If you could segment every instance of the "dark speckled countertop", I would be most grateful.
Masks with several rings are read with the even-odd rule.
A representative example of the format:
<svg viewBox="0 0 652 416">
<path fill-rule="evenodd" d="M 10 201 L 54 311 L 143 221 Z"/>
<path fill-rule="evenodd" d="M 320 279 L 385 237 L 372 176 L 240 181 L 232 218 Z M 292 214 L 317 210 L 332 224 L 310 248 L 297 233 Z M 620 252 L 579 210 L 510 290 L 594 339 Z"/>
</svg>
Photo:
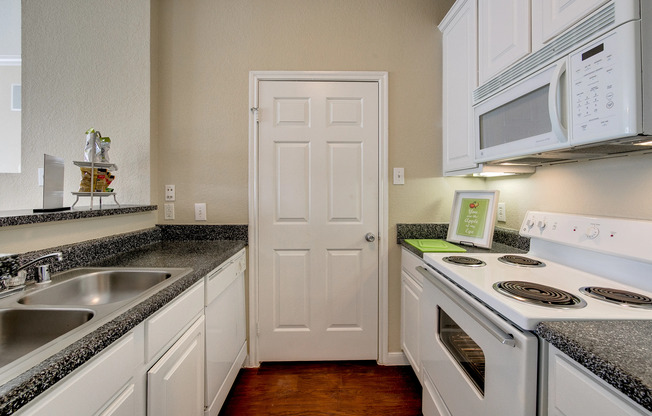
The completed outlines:
<svg viewBox="0 0 652 416">
<path fill-rule="evenodd" d="M 652 411 L 652 321 L 585 321 L 543 322 L 537 326 L 536 333 L 576 361 L 648 410 Z"/>
<path fill-rule="evenodd" d="M 246 246 L 246 242 L 230 240 L 196 241 L 159 241 L 95 262 L 91 262 L 87 266 L 106 267 L 158 267 L 193 268 L 192 272 L 124 312 L 119 316 L 15 378 L 0 386 L 0 415 L 7 415 L 11 414 L 98 353 L 194 284 L 215 268 Z"/>
<path fill-rule="evenodd" d="M 415 224 L 400 224 L 397 224 L 397 243 L 418 256 L 423 258 L 423 252 L 417 248 L 402 241 L 406 239 L 446 239 L 448 227 L 448 224 L 435 223 Z M 456 244 L 466 249 L 468 253 L 486 253 L 490 252 L 497 253 L 526 253 L 529 249 L 529 239 L 519 235 L 518 231 L 500 228 L 495 228 L 493 241 L 491 249 L 464 246 L 460 244 Z"/>
</svg>

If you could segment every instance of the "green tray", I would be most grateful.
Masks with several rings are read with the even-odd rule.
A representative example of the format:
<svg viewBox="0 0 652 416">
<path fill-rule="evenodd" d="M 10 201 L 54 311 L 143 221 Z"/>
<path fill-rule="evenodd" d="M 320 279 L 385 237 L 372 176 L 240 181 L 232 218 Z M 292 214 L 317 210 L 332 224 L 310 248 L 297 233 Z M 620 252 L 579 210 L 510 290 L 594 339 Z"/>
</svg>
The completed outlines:
<svg viewBox="0 0 652 416">
<path fill-rule="evenodd" d="M 438 239 L 405 239 L 404 241 L 409 244 L 423 252 L 466 252 L 465 249 L 448 242 L 444 240 Z"/>
</svg>

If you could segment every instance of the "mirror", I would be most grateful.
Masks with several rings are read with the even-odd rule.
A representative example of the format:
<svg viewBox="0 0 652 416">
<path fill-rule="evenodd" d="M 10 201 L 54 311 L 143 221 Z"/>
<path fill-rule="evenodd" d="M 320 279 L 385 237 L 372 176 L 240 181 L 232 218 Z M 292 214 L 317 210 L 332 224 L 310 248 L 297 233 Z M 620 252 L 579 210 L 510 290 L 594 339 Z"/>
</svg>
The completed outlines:
<svg viewBox="0 0 652 416">
<path fill-rule="evenodd" d="M 76 200 L 73 193 L 79 190 L 81 171 L 72 162 L 84 159 L 85 132 L 92 127 L 111 138 L 111 162 L 119 166 L 113 186 L 121 205 L 150 205 L 150 93 L 151 89 L 150 36 L 150 0 L 95 0 L 73 1 L 49 0 L 0 0 L 0 19 L 11 3 L 20 5 L 21 22 L 22 104 L 20 173 L 0 173 L 0 211 L 33 209 L 41 206 L 43 190 L 39 185 L 39 169 L 43 169 L 43 153 L 56 155 L 64 159 L 64 205 L 69 206 Z M 81 208 L 91 204 L 86 197 L 76 205 Z M 113 199 L 106 199 L 107 203 L 112 204 Z"/>
<path fill-rule="evenodd" d="M 20 0 L 0 0 L 0 149 L 0 173 L 20 173 L 21 169 L 21 40 L 21 9 Z"/>
</svg>

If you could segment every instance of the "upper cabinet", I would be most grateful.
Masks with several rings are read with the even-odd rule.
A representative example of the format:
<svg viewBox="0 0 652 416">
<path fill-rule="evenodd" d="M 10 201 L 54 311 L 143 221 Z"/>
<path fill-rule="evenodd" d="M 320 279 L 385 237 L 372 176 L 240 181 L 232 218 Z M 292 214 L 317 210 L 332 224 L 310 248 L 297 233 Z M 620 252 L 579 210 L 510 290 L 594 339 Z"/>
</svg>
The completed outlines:
<svg viewBox="0 0 652 416">
<path fill-rule="evenodd" d="M 535 0 L 531 1 L 523 0 L 483 0 L 478 3 L 478 57 L 479 85 L 484 84 L 502 71 L 531 53 L 540 49 L 556 36 L 573 25 L 609 0 Z"/>
<path fill-rule="evenodd" d="M 443 36 L 443 164 L 444 175 L 455 171 L 473 168 L 477 166 L 474 162 L 474 132 L 471 114 L 472 108 L 472 90 L 477 87 L 477 61 L 476 0 L 461 0 L 456 2 L 439 26 Z"/>
<path fill-rule="evenodd" d="M 478 40 L 479 74 L 480 85 L 486 82 L 501 71 L 525 56 L 531 52 L 530 31 L 530 2 L 522 0 L 483 0 L 478 2 Z M 550 0 L 556 4 L 558 1 Z"/>
<path fill-rule="evenodd" d="M 535 51 L 541 48 L 555 36 L 559 34 L 608 1 L 609 0 L 567 0 L 563 1 L 555 0 L 540 0 L 532 2 L 532 49 Z"/>
</svg>

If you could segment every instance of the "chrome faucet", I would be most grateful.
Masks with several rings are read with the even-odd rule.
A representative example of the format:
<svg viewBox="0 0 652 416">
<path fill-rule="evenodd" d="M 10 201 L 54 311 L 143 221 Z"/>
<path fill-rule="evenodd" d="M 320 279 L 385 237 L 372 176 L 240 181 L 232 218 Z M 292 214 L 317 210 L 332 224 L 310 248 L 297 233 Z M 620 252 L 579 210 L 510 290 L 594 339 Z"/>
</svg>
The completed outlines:
<svg viewBox="0 0 652 416">
<path fill-rule="evenodd" d="M 54 253 L 47 254 L 37 258 L 19 267 L 17 270 L 18 271 L 22 270 L 42 260 L 54 257 L 59 261 L 63 261 L 63 256 L 61 252 L 52 252 Z M 36 280 L 38 282 L 45 282 L 50 281 L 49 265 L 44 265 L 38 266 L 38 274 Z"/>
</svg>

